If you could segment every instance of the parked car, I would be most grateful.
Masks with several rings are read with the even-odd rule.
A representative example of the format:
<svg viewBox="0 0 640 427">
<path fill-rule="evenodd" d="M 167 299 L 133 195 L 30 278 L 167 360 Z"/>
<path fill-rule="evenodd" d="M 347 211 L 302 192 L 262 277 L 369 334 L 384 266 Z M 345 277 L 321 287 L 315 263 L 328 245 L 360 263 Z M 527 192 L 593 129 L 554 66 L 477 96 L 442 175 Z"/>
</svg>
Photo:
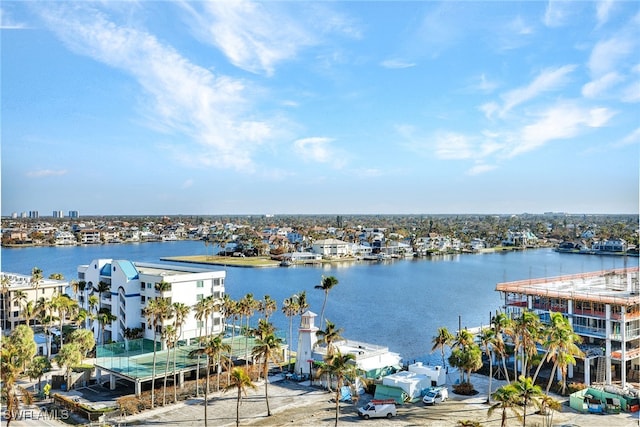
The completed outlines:
<svg viewBox="0 0 640 427">
<path fill-rule="evenodd" d="M 396 415 L 396 402 L 392 399 L 385 400 L 373 400 L 363 407 L 358 408 L 358 415 L 362 418 L 366 420 L 370 418 L 380 418 L 382 417 L 391 418 Z"/>
<path fill-rule="evenodd" d="M 423 398 L 423 402 L 427 405 L 432 405 L 446 401 L 448 398 L 448 389 L 445 387 L 435 387 L 428 389 Z"/>
</svg>

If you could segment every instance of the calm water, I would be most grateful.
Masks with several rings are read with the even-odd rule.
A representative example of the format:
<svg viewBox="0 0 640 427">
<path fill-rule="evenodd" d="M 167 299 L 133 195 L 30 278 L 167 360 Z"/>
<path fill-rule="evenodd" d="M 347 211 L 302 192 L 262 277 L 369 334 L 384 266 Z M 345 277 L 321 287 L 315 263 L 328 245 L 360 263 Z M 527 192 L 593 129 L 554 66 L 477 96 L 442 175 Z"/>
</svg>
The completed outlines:
<svg viewBox="0 0 640 427">
<path fill-rule="evenodd" d="M 463 327 L 472 327 L 487 324 L 491 314 L 501 307 L 500 295 L 493 289 L 500 282 L 600 270 L 638 265 L 638 258 L 565 254 L 558 254 L 549 249 L 515 252 L 449 256 L 432 259 L 412 259 L 381 262 L 358 262 L 327 266 L 304 266 L 255 269 L 227 267 L 226 291 L 235 300 L 251 292 L 257 300 L 269 295 L 277 301 L 279 310 L 284 299 L 301 291 L 306 291 L 311 310 L 320 315 L 324 294 L 313 287 L 320 283 L 322 274 L 335 276 L 340 282 L 329 294 L 325 316 L 344 330 L 343 337 L 386 346 L 401 354 L 405 361 L 419 360 L 437 362 L 440 353 L 430 354 L 431 340 L 439 327 L 444 326 L 455 332 L 460 321 Z M 9 249 L 1 248 L 1 271 L 30 275 L 31 269 L 36 266 L 43 270 L 45 276 L 61 272 L 67 280 L 77 278 L 77 265 L 86 264 L 97 258 L 129 259 L 134 261 L 159 262 L 160 257 L 203 254 L 205 250 L 204 243 L 195 241 L 67 247 L 48 247 Z M 275 325 L 288 335 L 288 319 L 279 311 L 271 317 Z M 297 346 L 296 329 L 298 318 L 294 318 L 293 348 Z"/>
</svg>

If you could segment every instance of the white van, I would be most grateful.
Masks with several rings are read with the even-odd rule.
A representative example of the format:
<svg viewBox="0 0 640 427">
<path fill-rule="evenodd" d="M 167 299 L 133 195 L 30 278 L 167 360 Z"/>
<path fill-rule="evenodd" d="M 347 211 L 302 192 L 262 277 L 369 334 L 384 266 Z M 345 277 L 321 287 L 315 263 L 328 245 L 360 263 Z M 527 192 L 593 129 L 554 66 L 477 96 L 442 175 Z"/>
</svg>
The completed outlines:
<svg viewBox="0 0 640 427">
<path fill-rule="evenodd" d="M 432 405 L 446 401 L 448 398 L 448 389 L 445 387 L 433 387 L 428 389 L 423 398 L 423 403 L 428 405 Z"/>
<path fill-rule="evenodd" d="M 362 418 L 366 420 L 370 418 L 378 418 L 382 417 L 391 418 L 396 415 L 396 404 L 395 400 L 391 399 L 387 399 L 385 400 L 371 400 L 366 406 L 358 408 L 358 415 Z"/>
</svg>

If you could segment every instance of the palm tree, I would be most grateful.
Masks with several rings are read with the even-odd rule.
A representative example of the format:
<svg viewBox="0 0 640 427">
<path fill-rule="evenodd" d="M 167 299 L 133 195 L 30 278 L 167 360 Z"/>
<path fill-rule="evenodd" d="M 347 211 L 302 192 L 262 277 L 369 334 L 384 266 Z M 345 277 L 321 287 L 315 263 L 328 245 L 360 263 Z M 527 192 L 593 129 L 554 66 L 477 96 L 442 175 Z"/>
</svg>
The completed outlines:
<svg viewBox="0 0 640 427">
<path fill-rule="evenodd" d="M 527 407 L 530 403 L 534 403 L 539 406 L 540 399 L 543 395 L 542 391 L 540 386 L 534 384 L 531 378 L 521 375 L 518 380 L 509 385 L 511 387 L 515 390 L 514 396 L 519 400 L 522 405 L 523 411 L 523 427 L 526 425 L 526 415 Z"/>
<path fill-rule="evenodd" d="M 489 361 L 489 378 L 487 399 L 486 403 L 490 403 L 490 398 L 492 391 L 493 365 L 493 350 L 494 344 L 496 340 L 495 330 L 492 328 L 482 328 L 478 338 L 481 348 L 487 356 Z"/>
<path fill-rule="evenodd" d="M 153 333 L 153 360 L 152 373 L 151 396 L 151 408 L 155 408 L 155 380 L 156 372 L 157 342 L 157 328 L 161 321 L 165 309 L 167 305 L 166 300 L 162 298 L 152 299 L 146 305 L 144 311 L 147 322 L 152 325 Z"/>
<path fill-rule="evenodd" d="M 344 339 L 341 335 L 343 328 L 337 328 L 334 323 L 327 319 L 326 322 L 326 326 L 324 330 L 319 330 L 315 333 L 318 338 L 318 342 L 326 344 L 327 349 L 326 353 L 328 357 L 331 357 L 335 352 L 334 342 L 335 343 L 340 341 Z"/>
<path fill-rule="evenodd" d="M 109 283 L 103 281 L 99 281 L 98 287 L 94 289 L 99 295 L 99 300 L 103 299 L 102 298 L 102 294 L 110 291 L 111 287 Z"/>
<path fill-rule="evenodd" d="M 59 293 L 52 298 L 51 302 L 52 306 L 58 313 L 59 320 L 60 324 L 60 347 L 63 348 L 63 325 L 67 315 L 68 314 L 75 311 L 77 309 L 78 305 L 76 300 L 70 298 L 67 294 Z"/>
<path fill-rule="evenodd" d="M 106 327 L 109 323 L 111 323 L 117 319 L 115 315 L 112 314 L 108 308 L 101 308 L 96 316 L 96 320 L 97 320 L 100 326 L 101 345 L 105 346 L 104 345 L 104 338 Z"/>
<path fill-rule="evenodd" d="M 245 346 L 245 367 L 248 368 L 249 361 L 248 352 L 248 340 L 250 320 L 258 306 L 259 302 L 255 300 L 252 293 L 247 293 L 240 301 L 240 310 L 246 319 L 246 327 L 244 328 Z"/>
<path fill-rule="evenodd" d="M 326 277 L 322 276 L 321 284 L 314 286 L 315 289 L 321 289 L 324 293 L 324 299 L 322 307 L 321 314 L 320 324 L 324 324 L 324 314 L 327 300 L 328 296 L 330 290 L 339 283 L 338 279 L 333 276 L 328 276 Z"/>
<path fill-rule="evenodd" d="M 496 352 L 497 350 L 501 356 L 502 366 L 507 383 L 510 383 L 509 375 L 506 363 L 506 345 L 504 339 L 505 331 L 508 331 L 512 324 L 510 317 L 503 312 L 499 312 L 492 318 L 492 322 L 495 333 L 496 339 L 494 343 Z"/>
<path fill-rule="evenodd" d="M 516 396 L 517 392 L 512 386 L 512 384 L 508 384 L 497 389 L 491 396 L 495 403 L 488 410 L 487 416 L 491 416 L 496 409 L 501 409 L 501 427 L 506 427 L 507 423 L 507 410 L 511 410 L 515 414 L 518 419 L 522 419 L 522 418 L 518 410 L 519 402 Z"/>
<path fill-rule="evenodd" d="M 229 385 L 225 389 L 225 391 L 235 388 L 237 389 L 236 419 L 236 427 L 240 426 L 239 425 L 239 409 L 243 393 L 246 397 L 246 392 L 247 388 L 257 389 L 255 385 L 251 380 L 250 376 L 245 369 L 238 367 L 232 369 L 231 374 L 231 380 Z"/>
<path fill-rule="evenodd" d="M 162 331 L 161 338 L 167 350 L 166 349 L 165 369 L 163 385 L 163 398 L 162 405 L 165 406 L 166 404 L 166 393 L 167 383 L 169 364 L 171 349 L 173 348 L 175 353 L 176 334 L 176 330 L 174 325 L 167 325 L 162 327 Z M 174 390 L 176 388 L 174 382 Z M 174 376 L 175 379 L 175 373 Z"/>
<path fill-rule="evenodd" d="M 82 354 L 79 347 L 76 343 L 70 342 L 65 347 L 61 348 L 57 355 L 56 354 L 55 360 L 59 367 L 64 367 L 66 372 L 66 381 L 67 389 L 69 389 L 71 376 L 71 367 L 79 365 L 82 361 Z"/>
<path fill-rule="evenodd" d="M 252 351 L 252 355 L 262 360 L 263 373 L 265 384 L 265 397 L 267 408 L 267 415 L 271 417 L 271 413 L 269 405 L 268 392 L 268 372 L 269 362 L 280 363 L 281 361 L 281 353 L 282 339 L 278 337 L 273 333 L 269 333 L 265 336 L 260 336 L 256 341 Z"/>
<path fill-rule="evenodd" d="M 30 282 L 31 286 L 35 289 L 35 300 L 39 299 L 38 298 L 38 291 L 41 281 L 42 283 L 43 278 L 43 274 L 42 270 L 37 267 L 33 267 L 31 274 Z"/>
<path fill-rule="evenodd" d="M 198 357 L 198 361 L 201 355 L 205 355 L 207 358 L 207 372 L 204 396 L 204 409 L 205 427 L 208 422 L 207 415 L 208 397 L 211 367 L 214 361 L 217 361 L 218 370 L 217 381 L 217 390 L 220 391 L 220 376 L 219 367 L 223 358 L 223 354 L 231 351 L 231 346 L 223 341 L 224 333 L 222 333 L 214 337 L 208 338 L 204 346 L 190 351 L 189 357 Z"/>
<path fill-rule="evenodd" d="M 288 352 L 289 356 L 288 365 L 291 366 L 291 357 L 292 343 L 293 345 L 292 339 L 293 331 L 292 333 L 293 317 L 298 313 L 297 295 L 293 295 L 293 296 L 285 299 L 282 306 L 281 310 L 285 316 L 289 319 L 289 333 L 288 344 L 289 348 Z"/>
<path fill-rule="evenodd" d="M 22 316 L 25 318 L 27 326 L 31 326 L 31 320 L 35 318 L 38 314 L 38 307 L 35 301 L 29 300 L 23 304 L 21 312 Z"/>
<path fill-rule="evenodd" d="M 340 392 L 345 378 L 350 378 L 355 381 L 356 373 L 355 356 L 350 353 L 343 355 L 339 350 L 331 356 L 325 359 L 326 364 L 319 369 L 319 374 L 325 373 L 336 378 L 337 380 L 336 386 L 335 407 L 335 426 L 338 425 L 340 406 Z"/>
<path fill-rule="evenodd" d="M 553 423 L 553 415 L 554 411 L 560 411 L 562 408 L 562 403 L 556 399 L 547 395 L 540 397 L 540 406 L 541 408 L 540 413 L 543 417 L 544 424 L 543 422 L 544 427 L 552 427 Z"/>
<path fill-rule="evenodd" d="M 258 311 L 262 312 L 265 317 L 265 320 L 268 322 L 270 315 L 277 310 L 277 306 L 276 301 L 272 299 L 269 295 L 265 295 L 263 300 L 259 301 L 258 307 Z"/>
<path fill-rule="evenodd" d="M 432 346 L 431 351 L 432 353 L 439 349 L 440 349 L 442 358 L 443 368 L 446 366 L 445 361 L 445 347 L 450 346 L 454 342 L 455 338 L 449 331 L 446 327 L 439 327 L 437 335 L 433 337 L 432 342 Z"/>
<path fill-rule="evenodd" d="M 177 402 L 177 394 L 176 379 L 177 371 L 176 367 L 177 363 L 176 356 L 177 358 L 177 344 L 181 337 L 183 332 L 183 328 L 191 308 L 185 304 L 180 302 L 174 302 L 173 305 L 173 312 L 175 317 L 174 324 L 177 332 L 176 341 L 174 344 L 173 363 L 173 373 L 174 395 L 174 402 Z"/>
</svg>

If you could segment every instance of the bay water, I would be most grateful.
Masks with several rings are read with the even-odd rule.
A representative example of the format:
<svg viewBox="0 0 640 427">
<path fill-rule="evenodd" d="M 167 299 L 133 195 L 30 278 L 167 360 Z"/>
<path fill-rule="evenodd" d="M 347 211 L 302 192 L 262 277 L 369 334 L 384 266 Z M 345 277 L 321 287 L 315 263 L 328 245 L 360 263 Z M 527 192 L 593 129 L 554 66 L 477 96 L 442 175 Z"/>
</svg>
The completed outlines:
<svg viewBox="0 0 640 427">
<path fill-rule="evenodd" d="M 380 262 L 358 261 L 319 265 L 265 268 L 250 268 L 219 266 L 202 267 L 226 271 L 225 291 L 235 300 L 251 292 L 256 300 L 268 295 L 278 302 L 278 311 L 270 317 L 284 339 L 288 340 L 289 320 L 281 311 L 283 300 L 302 291 L 306 292 L 311 311 L 317 314 L 316 326 L 325 327 L 319 324 L 324 292 L 313 287 L 320 284 L 323 276 L 335 276 L 339 282 L 329 293 L 324 316 L 342 329 L 344 338 L 385 346 L 401 355 L 405 362 L 422 361 L 426 363 L 439 363 L 439 352 L 431 353 L 431 340 L 442 325 L 454 333 L 460 327 L 474 327 L 488 324 L 491 315 L 502 308 L 503 302 L 494 287 L 500 282 L 556 276 L 638 265 L 638 258 L 557 253 L 550 249 L 531 249 L 519 251 L 503 251 L 490 253 L 449 255 L 427 258 L 400 259 Z M 77 279 L 77 267 L 98 258 L 125 259 L 140 262 L 160 262 L 161 257 L 199 255 L 212 252 L 200 240 L 131 244 L 115 244 L 57 247 L 1 248 L 0 267 L 3 272 L 30 275 L 33 267 L 40 268 L 46 278 L 53 273 L 62 273 L 66 280 Z M 294 317 L 292 348 L 297 348 L 297 327 L 300 317 Z M 251 321 L 257 324 L 257 313 Z"/>
</svg>

